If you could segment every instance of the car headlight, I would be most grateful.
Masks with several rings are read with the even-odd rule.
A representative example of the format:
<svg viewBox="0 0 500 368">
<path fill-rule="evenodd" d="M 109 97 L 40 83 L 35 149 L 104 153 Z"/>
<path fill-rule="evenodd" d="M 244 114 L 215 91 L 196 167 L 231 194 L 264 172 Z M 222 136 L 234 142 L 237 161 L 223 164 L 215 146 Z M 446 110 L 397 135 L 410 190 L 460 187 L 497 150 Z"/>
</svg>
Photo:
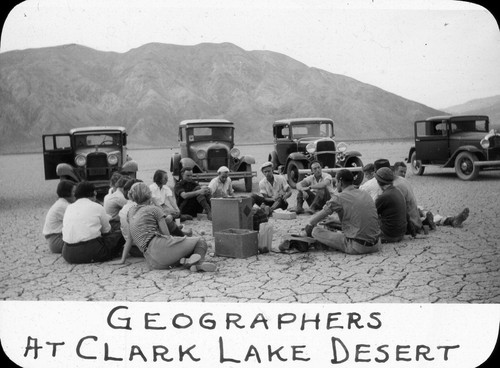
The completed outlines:
<svg viewBox="0 0 500 368">
<path fill-rule="evenodd" d="M 75 158 L 75 164 L 80 167 L 85 165 L 86 163 L 86 157 L 82 155 L 77 155 Z"/>
<path fill-rule="evenodd" d="M 233 147 L 230 151 L 230 155 L 234 158 L 238 158 L 240 155 L 240 150 L 237 148 Z"/>
<path fill-rule="evenodd" d="M 337 146 L 337 151 L 341 152 L 345 152 L 347 149 L 347 144 L 343 142 L 340 142 Z"/>
<path fill-rule="evenodd" d="M 481 147 L 484 149 L 488 149 L 490 147 L 490 143 L 489 139 L 483 138 L 480 142 Z"/>
<path fill-rule="evenodd" d="M 311 154 L 315 153 L 316 151 L 316 144 L 314 142 L 310 142 L 312 143 L 307 144 L 306 149 L 307 152 Z"/>
<path fill-rule="evenodd" d="M 107 160 L 110 165 L 116 165 L 118 162 L 118 158 L 116 154 L 112 154 L 108 155 L 108 156 Z"/>
<path fill-rule="evenodd" d="M 198 150 L 196 153 L 197 158 L 200 160 L 202 160 L 206 158 L 207 156 L 207 152 L 203 150 Z"/>
</svg>

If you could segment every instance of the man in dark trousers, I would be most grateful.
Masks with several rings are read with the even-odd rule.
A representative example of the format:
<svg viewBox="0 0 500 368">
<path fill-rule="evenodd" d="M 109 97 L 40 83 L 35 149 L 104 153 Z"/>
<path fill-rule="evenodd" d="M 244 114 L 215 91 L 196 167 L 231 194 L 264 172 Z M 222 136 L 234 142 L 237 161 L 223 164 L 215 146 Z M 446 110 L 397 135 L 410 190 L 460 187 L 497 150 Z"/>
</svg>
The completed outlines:
<svg viewBox="0 0 500 368">
<path fill-rule="evenodd" d="M 210 202 L 211 198 L 211 192 L 208 186 L 200 186 L 193 178 L 192 168 L 188 167 L 183 167 L 181 170 L 181 174 L 182 180 L 181 180 L 175 184 L 174 190 L 178 206 L 181 214 L 196 217 L 198 213 L 205 212 L 209 220 L 212 219 Z"/>
</svg>

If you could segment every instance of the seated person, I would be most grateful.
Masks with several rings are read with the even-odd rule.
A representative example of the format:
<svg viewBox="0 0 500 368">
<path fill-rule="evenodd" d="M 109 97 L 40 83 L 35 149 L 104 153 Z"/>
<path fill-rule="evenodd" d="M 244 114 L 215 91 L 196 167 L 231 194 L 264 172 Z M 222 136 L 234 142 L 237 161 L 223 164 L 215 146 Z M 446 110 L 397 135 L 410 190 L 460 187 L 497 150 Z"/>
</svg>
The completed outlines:
<svg viewBox="0 0 500 368">
<path fill-rule="evenodd" d="M 61 253 L 63 246 L 62 233 L 63 219 L 67 206 L 75 201 L 74 192 L 76 183 L 68 180 L 61 180 L 58 185 L 56 191 L 58 199 L 50 208 L 46 216 L 42 233 L 47 240 L 50 251 L 54 253 Z"/>
<path fill-rule="evenodd" d="M 137 205 L 130 208 L 127 215 L 128 227 L 127 241 L 124 246 L 120 263 L 124 263 L 129 254 L 132 244 L 136 244 L 143 253 L 146 261 L 152 269 L 167 269 L 174 266 L 181 265 L 193 271 L 216 271 L 216 265 L 211 263 L 205 263 L 204 260 L 207 250 L 207 244 L 203 238 L 189 237 L 179 237 L 171 235 L 166 225 L 165 219 L 166 215 L 159 207 L 151 203 L 151 192 L 148 186 L 144 183 L 136 183 L 130 188 L 129 195 Z"/>
<path fill-rule="evenodd" d="M 375 173 L 375 168 L 373 163 L 368 163 L 362 168 L 364 176 L 363 179 L 363 183 L 373 178 Z"/>
<path fill-rule="evenodd" d="M 176 183 L 174 190 L 177 201 L 177 204 L 181 214 L 186 214 L 193 217 L 196 217 L 198 213 L 205 212 L 209 220 L 212 220 L 210 200 L 211 198 L 210 189 L 206 186 L 200 186 L 193 178 L 193 172 L 191 167 L 183 167 L 181 170 L 181 175 L 182 179 Z"/>
<path fill-rule="evenodd" d="M 127 181 L 128 177 L 121 176 L 115 184 L 115 189 L 112 193 L 105 196 L 103 201 L 103 205 L 106 212 L 110 217 L 110 223 L 113 231 L 118 229 L 120 225 L 119 212 L 122 208 L 127 202 L 123 192 L 123 188 Z"/>
<path fill-rule="evenodd" d="M 265 206 L 269 207 L 269 215 L 271 215 L 273 211 L 279 208 L 285 210 L 287 209 L 288 205 L 287 199 L 291 196 L 292 192 L 291 188 L 288 184 L 287 180 L 281 175 L 274 175 L 271 162 L 266 162 L 261 166 L 261 170 L 265 177 L 259 182 L 259 186 L 260 194 L 252 193 L 253 203 L 259 206 Z"/>
<path fill-rule="evenodd" d="M 229 170 L 226 166 L 222 166 L 217 170 L 218 176 L 213 178 L 210 182 L 208 186 L 211 191 L 211 198 L 219 198 L 232 197 L 234 194 L 234 190 L 233 190 L 231 178 L 229 176 Z"/>
<path fill-rule="evenodd" d="M 112 232 L 109 221 L 109 217 L 106 213 L 103 206 L 96 202 L 96 193 L 94 184 L 84 181 L 77 184 L 75 191 L 75 197 L 76 201 L 68 206 L 63 219 L 62 236 L 64 243 L 62 251 L 62 256 L 67 262 L 76 264 L 83 263 L 103 262 L 110 260 L 120 254 L 124 241 L 120 231 L 116 231 Z"/>
<path fill-rule="evenodd" d="M 382 193 L 382 191 L 375 178 L 376 177 L 373 177 L 365 182 L 358 188 L 369 193 L 373 200 L 374 202 L 378 196 Z M 374 162 L 374 172 L 375 172 L 382 167 L 390 167 L 390 162 L 386 159 L 379 159 Z"/>
<path fill-rule="evenodd" d="M 154 183 L 149 186 L 152 193 L 152 203 L 162 208 L 167 216 L 170 216 L 171 220 L 179 218 L 181 222 L 194 219 L 190 215 L 182 214 L 181 213 L 173 194 L 172 190 L 167 186 L 168 178 L 168 174 L 163 170 L 157 170 L 154 174 L 153 179 Z"/>
<path fill-rule="evenodd" d="M 375 172 L 375 177 L 382 190 L 382 194 L 378 196 L 375 202 L 380 221 L 381 239 L 381 243 L 397 242 L 401 241 L 406 233 L 407 229 L 407 216 L 405 199 L 402 193 L 393 185 L 394 177 L 393 171 L 390 168 L 384 167 Z"/>
<path fill-rule="evenodd" d="M 310 166 L 312 173 L 297 184 L 296 189 L 298 190 L 297 197 L 297 205 L 294 211 L 298 214 L 304 213 L 303 205 L 304 199 L 309 206 L 309 212 L 313 213 L 323 208 L 325 204 L 331 197 L 331 195 L 334 191 L 332 183 L 333 181 L 332 177 L 327 173 L 323 173 L 321 163 L 313 161 Z"/>
</svg>

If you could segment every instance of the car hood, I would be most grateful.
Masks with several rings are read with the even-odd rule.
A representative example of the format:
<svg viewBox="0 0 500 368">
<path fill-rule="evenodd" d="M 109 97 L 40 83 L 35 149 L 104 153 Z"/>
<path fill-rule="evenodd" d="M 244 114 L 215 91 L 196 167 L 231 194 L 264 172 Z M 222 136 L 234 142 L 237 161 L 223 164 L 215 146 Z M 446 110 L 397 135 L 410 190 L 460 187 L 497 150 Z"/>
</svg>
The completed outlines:
<svg viewBox="0 0 500 368">
<path fill-rule="evenodd" d="M 190 150 L 194 152 L 198 151 L 199 150 L 220 149 L 224 148 L 225 149 L 229 150 L 231 149 L 231 145 L 227 142 L 195 142 L 190 145 Z"/>
<path fill-rule="evenodd" d="M 116 147 L 96 147 L 90 147 L 86 148 L 81 148 L 77 150 L 76 149 L 76 154 L 80 154 L 86 156 L 90 153 L 98 152 L 102 152 L 107 154 L 116 153 L 114 154 L 119 154 L 121 150 L 116 149 Z"/>
</svg>

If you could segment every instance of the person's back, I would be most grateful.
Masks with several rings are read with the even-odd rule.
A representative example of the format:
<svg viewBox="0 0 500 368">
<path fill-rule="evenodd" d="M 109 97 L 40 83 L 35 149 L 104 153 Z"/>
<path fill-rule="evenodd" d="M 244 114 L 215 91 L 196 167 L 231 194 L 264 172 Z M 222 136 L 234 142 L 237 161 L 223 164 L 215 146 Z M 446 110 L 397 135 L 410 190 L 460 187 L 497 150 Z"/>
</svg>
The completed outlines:
<svg viewBox="0 0 500 368">
<path fill-rule="evenodd" d="M 406 211 L 409 217 L 409 219 L 417 230 L 422 228 L 422 222 L 417 205 L 416 198 L 410 183 L 406 179 L 402 177 L 396 176 L 393 182 L 394 187 L 398 189 L 402 193 L 405 200 L 406 206 Z"/>
<path fill-rule="evenodd" d="M 398 189 L 393 186 L 390 186 L 377 198 L 376 203 L 377 212 L 380 217 L 380 227 L 382 234 L 382 242 L 385 238 L 391 241 L 399 241 L 404 237 L 407 228 L 406 213 L 406 204 L 404 196 Z"/>
</svg>

